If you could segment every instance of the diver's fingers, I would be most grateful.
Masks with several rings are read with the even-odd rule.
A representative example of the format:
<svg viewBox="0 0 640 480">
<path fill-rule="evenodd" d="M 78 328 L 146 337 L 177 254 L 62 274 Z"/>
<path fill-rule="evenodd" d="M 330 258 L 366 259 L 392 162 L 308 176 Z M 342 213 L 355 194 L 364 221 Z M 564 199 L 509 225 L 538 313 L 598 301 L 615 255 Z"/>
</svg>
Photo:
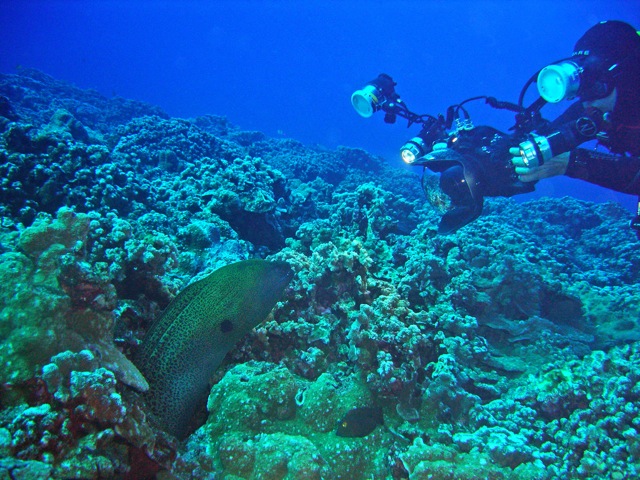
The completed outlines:
<svg viewBox="0 0 640 480">
<path fill-rule="evenodd" d="M 511 163 L 516 167 L 525 167 L 526 165 L 522 156 L 514 156 L 513 158 L 512 156 Z"/>
<path fill-rule="evenodd" d="M 524 167 L 516 167 L 515 169 L 515 173 L 519 175 L 536 173 L 535 172 L 535 170 L 530 168 Z"/>
<path fill-rule="evenodd" d="M 522 157 L 520 149 L 517 147 L 511 147 L 509 150 L 509 154 L 513 156 L 511 160 L 512 164 L 516 167 L 522 167 L 527 165 L 524 162 L 524 158 Z"/>
<path fill-rule="evenodd" d="M 540 178 L 538 174 L 523 174 L 518 176 L 519 180 L 523 182 L 531 182 L 540 180 Z"/>
</svg>

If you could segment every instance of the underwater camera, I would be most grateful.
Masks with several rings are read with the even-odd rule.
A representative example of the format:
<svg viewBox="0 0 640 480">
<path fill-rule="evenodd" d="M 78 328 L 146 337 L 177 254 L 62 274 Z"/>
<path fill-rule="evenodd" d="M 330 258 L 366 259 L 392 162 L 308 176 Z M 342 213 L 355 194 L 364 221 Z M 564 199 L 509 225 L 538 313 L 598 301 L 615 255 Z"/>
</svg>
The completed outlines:
<svg viewBox="0 0 640 480">
<path fill-rule="evenodd" d="M 501 196 L 509 197 L 518 194 L 534 191 L 534 184 L 521 182 L 516 175 L 512 163 L 509 148 L 514 145 L 514 138 L 490 126 L 474 126 L 468 120 L 458 125 L 452 132 L 435 143 L 425 142 L 426 151 L 415 155 L 414 150 L 417 143 L 415 138 L 406 143 L 402 148 L 401 155 L 404 161 L 410 165 L 423 166 L 422 186 L 428 201 L 441 217 L 438 227 L 438 233 L 445 234 L 453 232 L 473 221 L 482 213 L 484 197 Z M 426 139 L 431 132 L 421 132 L 417 138 Z"/>
<path fill-rule="evenodd" d="M 605 116 L 595 108 L 585 110 L 580 103 L 573 104 L 559 119 L 560 124 L 550 123 L 541 117 L 539 110 L 548 101 L 541 97 L 528 108 L 522 106 L 523 93 L 532 81 L 525 85 L 518 104 L 499 101 L 493 97 L 481 96 L 468 99 L 447 109 L 446 116 L 418 115 L 411 111 L 395 91 L 396 84 L 388 74 L 380 74 L 377 78 L 367 83 L 365 87 L 353 93 L 351 99 L 353 107 L 361 116 L 368 118 L 378 111 L 384 111 L 386 123 L 393 123 L 398 116 L 406 119 L 410 127 L 413 123 L 422 125 L 421 131 L 401 146 L 400 155 L 403 161 L 410 165 L 423 167 L 422 186 L 428 200 L 440 216 L 438 233 L 445 234 L 452 233 L 479 217 L 482 212 L 484 197 L 502 196 L 507 197 L 534 191 L 536 182 L 522 182 L 515 173 L 509 149 L 518 145 L 526 166 L 539 166 L 552 157 L 572 149 L 582 143 L 595 138 L 605 122 Z M 490 107 L 516 112 L 516 123 L 510 135 L 489 126 L 474 126 L 463 104 L 482 98 Z"/>
</svg>

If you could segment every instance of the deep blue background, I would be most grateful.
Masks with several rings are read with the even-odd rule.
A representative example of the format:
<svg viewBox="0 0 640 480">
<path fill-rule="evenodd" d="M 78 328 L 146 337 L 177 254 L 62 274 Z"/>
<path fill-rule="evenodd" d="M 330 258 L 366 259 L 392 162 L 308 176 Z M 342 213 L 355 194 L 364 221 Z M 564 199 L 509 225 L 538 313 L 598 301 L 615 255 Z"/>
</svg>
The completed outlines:
<svg viewBox="0 0 640 480">
<path fill-rule="evenodd" d="M 51 1 L 1 0 L 0 5 L 0 73 L 13 73 L 18 66 L 33 67 L 83 88 L 93 88 L 108 96 L 117 95 L 157 104 L 173 116 L 190 117 L 202 114 L 221 114 L 244 129 L 263 131 L 272 136 L 285 136 L 331 148 L 340 145 L 359 147 L 384 156 L 400 167 L 397 152 L 400 145 L 420 129 L 400 122 L 393 126 L 385 125 L 380 114 L 365 121 L 354 112 L 349 101 L 351 93 L 380 72 L 390 73 L 398 83 L 397 90 L 413 111 L 436 114 L 444 111 L 448 105 L 482 93 L 515 102 L 523 84 L 539 68 L 556 59 L 568 56 L 576 40 L 592 25 L 603 19 L 620 19 L 640 28 L 640 0 L 420 1 L 150 1 Z M 570 195 L 600 201 L 614 198 L 631 209 L 636 199 L 565 178 L 540 182 L 537 194 Z M 493 111 L 479 103 L 470 108 L 476 124 L 488 123 L 504 130 L 512 124 L 512 114 Z"/>
</svg>

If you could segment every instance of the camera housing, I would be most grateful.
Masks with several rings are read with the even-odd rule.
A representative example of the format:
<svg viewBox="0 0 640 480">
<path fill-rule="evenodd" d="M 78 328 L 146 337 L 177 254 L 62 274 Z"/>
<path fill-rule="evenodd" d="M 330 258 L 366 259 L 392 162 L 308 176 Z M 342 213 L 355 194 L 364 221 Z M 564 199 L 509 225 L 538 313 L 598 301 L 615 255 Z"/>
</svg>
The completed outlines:
<svg viewBox="0 0 640 480">
<path fill-rule="evenodd" d="M 606 116 L 597 109 L 585 110 L 581 104 L 575 104 L 563 116 L 561 125 L 549 124 L 538 112 L 547 101 L 541 97 L 526 109 L 522 105 L 524 93 L 535 77 L 531 78 L 522 90 L 518 104 L 499 101 L 492 97 L 481 96 L 468 99 L 447 109 L 446 117 L 442 115 L 417 114 L 411 111 L 395 91 L 396 82 L 388 75 L 381 74 L 363 88 L 354 92 L 351 98 L 353 106 L 362 117 L 369 118 L 378 110 L 385 111 L 385 122 L 393 124 L 398 116 L 407 119 L 409 127 L 415 123 L 423 125 L 421 131 L 402 145 L 400 155 L 404 162 L 410 165 L 423 167 L 422 185 L 428 200 L 441 216 L 438 229 L 439 233 L 452 233 L 476 219 L 482 213 L 484 197 L 502 196 L 507 197 L 534 191 L 536 182 L 521 182 L 515 172 L 509 148 L 519 145 L 525 164 L 532 167 L 544 164 L 548 159 L 596 137 L 606 122 Z M 464 106 L 468 102 L 481 99 L 496 109 L 505 109 L 515 112 L 516 123 L 510 135 L 489 126 L 474 126 Z"/>
</svg>

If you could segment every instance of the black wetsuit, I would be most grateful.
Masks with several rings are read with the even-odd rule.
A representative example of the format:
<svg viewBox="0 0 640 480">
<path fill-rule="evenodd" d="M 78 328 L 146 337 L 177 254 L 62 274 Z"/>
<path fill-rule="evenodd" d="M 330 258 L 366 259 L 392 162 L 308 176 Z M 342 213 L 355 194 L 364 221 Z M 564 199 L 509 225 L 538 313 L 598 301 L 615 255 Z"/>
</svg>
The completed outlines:
<svg viewBox="0 0 640 480">
<path fill-rule="evenodd" d="M 640 195 L 640 157 L 631 155 L 627 153 L 623 154 L 608 153 L 578 148 L 571 152 L 568 166 L 565 174 L 570 177 L 576 178 L 620 192 L 628 194 Z"/>
<path fill-rule="evenodd" d="M 606 147 L 611 153 L 581 148 L 577 148 L 571 151 L 568 166 L 565 174 L 570 177 L 579 179 L 623 193 L 636 195 L 640 195 L 640 124 L 636 122 L 623 123 L 612 120 L 612 126 L 603 138 L 599 138 L 599 143 Z M 575 103 L 550 125 L 555 125 L 574 115 L 581 108 Z"/>
</svg>

